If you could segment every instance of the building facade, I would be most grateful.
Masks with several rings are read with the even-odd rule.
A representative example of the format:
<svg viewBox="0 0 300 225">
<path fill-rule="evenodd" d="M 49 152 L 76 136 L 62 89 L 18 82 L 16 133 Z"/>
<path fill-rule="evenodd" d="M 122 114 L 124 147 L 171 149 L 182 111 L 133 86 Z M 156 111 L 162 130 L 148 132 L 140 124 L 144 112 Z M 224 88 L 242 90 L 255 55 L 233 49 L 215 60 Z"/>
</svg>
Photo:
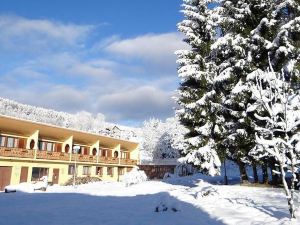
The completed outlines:
<svg viewBox="0 0 300 225">
<path fill-rule="evenodd" d="M 63 184 L 73 177 L 76 169 L 76 175 L 79 177 L 89 176 L 98 177 L 102 180 L 108 180 L 117 181 L 121 179 L 123 175 L 131 170 L 138 163 L 139 157 L 138 143 L 70 129 L 4 116 L 0 116 L 0 190 L 3 190 L 6 185 L 24 182 L 34 182 L 46 174 L 48 177 L 48 181 L 53 184 Z M 74 153 L 73 149 L 78 149 L 78 153 Z"/>
</svg>

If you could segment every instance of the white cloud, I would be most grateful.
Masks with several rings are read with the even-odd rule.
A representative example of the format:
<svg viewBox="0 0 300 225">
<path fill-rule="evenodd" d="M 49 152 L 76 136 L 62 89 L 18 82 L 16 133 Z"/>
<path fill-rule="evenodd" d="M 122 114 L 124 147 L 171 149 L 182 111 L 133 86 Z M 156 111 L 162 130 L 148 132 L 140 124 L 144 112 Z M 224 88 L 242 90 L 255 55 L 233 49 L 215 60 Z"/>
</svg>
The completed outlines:
<svg viewBox="0 0 300 225">
<path fill-rule="evenodd" d="M 69 24 L 47 20 L 30 19 L 14 16 L 0 16 L 0 59 L 3 59 L 0 71 L 0 76 L 4 82 L 0 83 L 1 97 L 7 97 L 28 104 L 69 112 L 88 111 L 94 113 L 105 113 L 108 120 L 116 122 L 128 120 L 140 122 L 151 117 L 165 118 L 172 115 L 174 103 L 171 97 L 177 82 L 175 56 L 173 51 L 186 47 L 178 33 L 155 34 L 145 35 L 130 39 L 120 40 L 116 35 L 100 41 L 98 45 L 93 43 L 89 35 L 94 26 Z"/>
<path fill-rule="evenodd" d="M 58 22 L 48 20 L 36 19 L 29 19 L 21 17 L 15 16 L 6 16 L 2 15 L 0 18 L 0 42 L 1 48 L 9 49 L 10 50 L 14 49 L 19 50 L 29 50 L 34 47 L 34 50 L 38 50 L 38 48 L 48 48 L 56 46 L 81 44 L 79 43 L 84 40 L 86 36 L 91 30 L 94 27 L 90 25 L 85 25 L 65 24 Z"/>
<path fill-rule="evenodd" d="M 175 63 L 175 57 L 174 52 L 179 49 L 186 49 L 187 45 L 181 40 L 183 39 L 182 35 L 176 32 L 172 33 L 154 34 L 149 34 L 141 36 L 136 37 L 131 39 L 127 39 L 114 41 L 107 46 L 105 50 L 109 52 L 117 55 L 122 56 L 133 58 L 137 58 L 145 60 L 149 62 L 160 63 L 164 64 L 170 62 Z"/>
<path fill-rule="evenodd" d="M 104 95 L 99 96 L 97 100 L 97 105 L 99 109 L 103 109 L 107 114 L 107 118 L 116 120 L 144 120 L 150 117 L 165 117 L 170 116 L 173 110 L 174 103 L 172 99 L 173 92 L 160 89 L 156 88 L 152 86 L 141 86 L 139 87 L 133 87 L 129 88 Z"/>
</svg>

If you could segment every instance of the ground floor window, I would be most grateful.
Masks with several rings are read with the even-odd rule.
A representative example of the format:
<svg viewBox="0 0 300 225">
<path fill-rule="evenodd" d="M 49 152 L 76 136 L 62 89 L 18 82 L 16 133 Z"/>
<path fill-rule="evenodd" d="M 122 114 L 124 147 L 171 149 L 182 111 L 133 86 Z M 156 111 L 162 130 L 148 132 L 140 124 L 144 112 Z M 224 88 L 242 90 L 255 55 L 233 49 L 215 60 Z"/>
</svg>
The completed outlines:
<svg viewBox="0 0 300 225">
<path fill-rule="evenodd" d="M 69 165 L 68 170 L 68 175 L 74 175 L 75 171 L 75 166 L 73 165 Z"/>
<path fill-rule="evenodd" d="M 83 175 L 90 175 L 91 173 L 91 167 L 89 166 L 83 166 Z"/>
<path fill-rule="evenodd" d="M 101 176 L 103 175 L 103 167 L 96 167 L 96 175 Z"/>
<path fill-rule="evenodd" d="M 113 167 L 107 167 L 107 175 L 109 176 L 113 176 Z"/>
<path fill-rule="evenodd" d="M 31 180 L 33 181 L 37 181 L 38 180 L 43 176 L 47 176 L 49 171 L 49 168 L 35 167 L 33 167 L 32 170 L 32 176 Z"/>
<path fill-rule="evenodd" d="M 118 170 L 119 175 L 124 175 L 125 168 L 121 167 L 119 167 Z"/>
</svg>

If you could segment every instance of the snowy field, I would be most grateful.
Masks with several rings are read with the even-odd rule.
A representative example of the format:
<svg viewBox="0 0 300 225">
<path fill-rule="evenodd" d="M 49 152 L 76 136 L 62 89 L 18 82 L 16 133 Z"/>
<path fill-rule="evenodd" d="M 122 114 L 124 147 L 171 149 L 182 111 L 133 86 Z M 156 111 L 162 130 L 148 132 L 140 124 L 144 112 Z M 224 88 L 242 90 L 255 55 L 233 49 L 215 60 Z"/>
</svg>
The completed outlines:
<svg viewBox="0 0 300 225">
<path fill-rule="evenodd" d="M 282 224 L 300 224 L 300 220 L 290 223 L 287 203 L 283 191 L 280 189 L 245 187 L 234 185 L 227 186 L 215 184 L 216 180 L 212 179 L 210 183 L 203 180 L 203 176 L 197 175 L 191 177 L 179 178 L 173 178 L 161 181 L 148 181 L 127 187 L 122 183 L 99 182 L 90 184 L 81 185 L 76 188 L 61 186 L 50 186 L 46 192 L 37 191 L 33 192 L 28 188 L 28 192 L 0 193 L 0 199 L 1 225 L 102 225 L 205 225 L 210 224 L 214 225 L 229 224 L 254 224 L 258 225 L 267 224 L 275 225 Z M 300 212 L 296 213 L 300 218 Z"/>
</svg>

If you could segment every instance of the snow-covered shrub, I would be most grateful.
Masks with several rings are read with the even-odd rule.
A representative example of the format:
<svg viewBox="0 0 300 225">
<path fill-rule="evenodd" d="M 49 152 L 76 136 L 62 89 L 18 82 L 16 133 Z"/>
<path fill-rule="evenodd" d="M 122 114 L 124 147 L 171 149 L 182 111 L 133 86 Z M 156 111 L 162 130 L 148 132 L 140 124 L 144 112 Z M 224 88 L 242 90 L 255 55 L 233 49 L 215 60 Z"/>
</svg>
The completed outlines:
<svg viewBox="0 0 300 225">
<path fill-rule="evenodd" d="M 126 186 L 131 186 L 129 185 L 137 184 L 143 182 L 147 180 L 147 177 L 144 171 L 140 170 L 138 169 L 140 168 L 135 167 L 128 173 L 124 175 L 122 179 L 123 183 L 125 183 Z"/>
</svg>

